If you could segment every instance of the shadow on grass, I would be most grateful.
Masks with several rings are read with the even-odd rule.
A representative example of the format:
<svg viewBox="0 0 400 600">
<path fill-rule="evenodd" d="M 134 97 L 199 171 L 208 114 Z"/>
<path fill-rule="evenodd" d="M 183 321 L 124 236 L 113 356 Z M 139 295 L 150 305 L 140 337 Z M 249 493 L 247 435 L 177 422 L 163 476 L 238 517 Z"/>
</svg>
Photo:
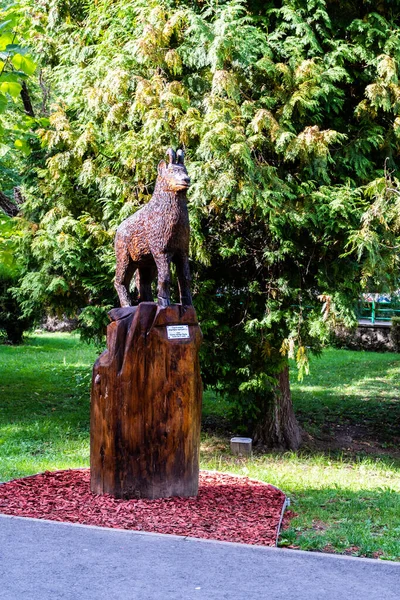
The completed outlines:
<svg viewBox="0 0 400 600">
<path fill-rule="evenodd" d="M 400 441 L 400 356 L 396 354 L 383 354 L 330 349 L 325 351 L 320 359 L 314 359 L 311 364 L 311 375 L 301 382 L 297 382 L 294 368 L 292 372 L 292 392 L 295 411 L 301 425 L 305 431 L 306 444 L 320 451 L 324 450 L 375 453 L 379 454 L 390 452 L 396 456 L 400 456 L 398 449 Z"/>
</svg>

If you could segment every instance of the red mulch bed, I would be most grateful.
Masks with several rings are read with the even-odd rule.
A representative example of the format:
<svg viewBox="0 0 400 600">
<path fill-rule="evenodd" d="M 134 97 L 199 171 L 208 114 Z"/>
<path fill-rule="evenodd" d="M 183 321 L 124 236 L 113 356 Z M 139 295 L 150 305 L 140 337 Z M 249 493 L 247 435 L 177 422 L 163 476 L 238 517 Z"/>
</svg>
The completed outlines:
<svg viewBox="0 0 400 600">
<path fill-rule="evenodd" d="M 275 546 L 277 537 L 280 518 L 285 499 L 284 494 L 272 486 L 248 478 L 213 472 L 200 472 L 199 496 L 191 498 L 166 498 L 154 500 L 135 499 L 129 500 L 116 499 L 109 495 L 93 495 L 90 490 L 90 474 L 88 469 L 49 472 L 13 481 L 0 485 L 0 513 L 11 515 L 116 528 L 144 531 L 269 546 Z"/>
</svg>

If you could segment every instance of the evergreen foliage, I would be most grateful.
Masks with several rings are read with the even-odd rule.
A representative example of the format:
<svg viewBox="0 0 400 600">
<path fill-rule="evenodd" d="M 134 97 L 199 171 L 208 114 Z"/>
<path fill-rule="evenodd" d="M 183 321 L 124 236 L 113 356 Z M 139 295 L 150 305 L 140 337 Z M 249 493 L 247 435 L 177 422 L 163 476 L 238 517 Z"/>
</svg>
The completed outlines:
<svg viewBox="0 0 400 600">
<path fill-rule="evenodd" d="M 295 0 L 247 1 L 99 0 L 94 3 L 83 0 L 23 0 L 19 5 L 30 33 L 27 39 L 41 70 L 32 83 L 36 119 L 26 131 L 26 150 L 18 158 L 24 181 L 24 237 L 19 256 L 24 272 L 16 293 L 27 316 L 44 305 L 69 313 L 78 312 L 87 336 L 103 331 L 106 311 L 117 302 L 112 286 L 114 263 L 112 241 L 116 226 L 150 198 L 158 163 L 168 146 L 184 146 L 193 184 L 189 193 L 192 234 L 192 263 L 194 300 L 205 335 L 203 362 L 204 381 L 229 396 L 239 421 L 254 425 L 275 399 L 276 375 L 284 369 L 289 355 L 296 358 L 301 374 L 307 371 L 309 349 L 318 353 L 332 319 L 354 322 L 353 304 L 362 288 L 398 288 L 399 199 L 398 164 L 400 129 L 400 101 L 399 68 L 400 52 L 399 1 Z M 49 92 L 52 105 L 47 116 Z"/>
</svg>

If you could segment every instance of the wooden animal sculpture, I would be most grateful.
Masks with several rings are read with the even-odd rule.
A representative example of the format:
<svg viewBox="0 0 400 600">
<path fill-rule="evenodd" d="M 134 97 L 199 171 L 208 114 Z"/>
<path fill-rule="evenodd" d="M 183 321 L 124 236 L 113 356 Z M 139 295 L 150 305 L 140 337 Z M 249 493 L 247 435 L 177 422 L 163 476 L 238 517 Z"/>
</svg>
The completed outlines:
<svg viewBox="0 0 400 600">
<path fill-rule="evenodd" d="M 171 262 L 175 263 L 179 286 L 180 300 L 183 305 L 192 306 L 192 300 L 190 290 L 190 272 L 188 259 L 189 243 L 189 223 L 186 193 L 190 185 L 190 179 L 184 165 L 184 153 L 181 149 L 176 152 L 171 148 L 167 151 L 168 165 L 163 159 L 158 166 L 158 175 L 153 195 L 148 204 L 127 219 L 118 227 L 115 238 L 116 268 L 115 286 L 122 307 L 131 306 L 130 283 L 136 270 L 136 285 L 139 291 L 139 301 L 153 301 L 151 282 L 158 276 L 158 303 L 162 308 L 170 305 Z"/>
</svg>

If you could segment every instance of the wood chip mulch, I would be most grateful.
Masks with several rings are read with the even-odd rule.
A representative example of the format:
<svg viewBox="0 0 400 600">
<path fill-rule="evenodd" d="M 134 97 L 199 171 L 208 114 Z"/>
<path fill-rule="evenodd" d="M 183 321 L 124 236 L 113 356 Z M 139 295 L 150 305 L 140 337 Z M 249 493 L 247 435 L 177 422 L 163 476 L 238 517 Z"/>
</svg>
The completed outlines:
<svg viewBox="0 0 400 600">
<path fill-rule="evenodd" d="M 191 498 L 166 498 L 154 500 L 135 499 L 129 500 L 116 499 L 109 495 L 93 495 L 90 490 L 90 472 L 86 469 L 49 472 L 0 484 L 0 513 L 11 515 L 90 525 L 152 532 L 268 546 L 275 546 L 277 538 L 279 523 L 286 495 L 274 487 L 248 478 L 213 472 L 200 472 L 199 496 Z"/>
</svg>

